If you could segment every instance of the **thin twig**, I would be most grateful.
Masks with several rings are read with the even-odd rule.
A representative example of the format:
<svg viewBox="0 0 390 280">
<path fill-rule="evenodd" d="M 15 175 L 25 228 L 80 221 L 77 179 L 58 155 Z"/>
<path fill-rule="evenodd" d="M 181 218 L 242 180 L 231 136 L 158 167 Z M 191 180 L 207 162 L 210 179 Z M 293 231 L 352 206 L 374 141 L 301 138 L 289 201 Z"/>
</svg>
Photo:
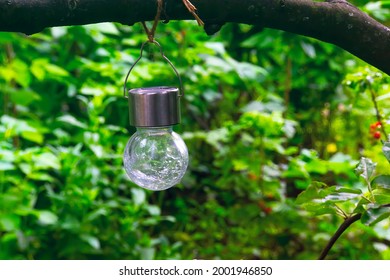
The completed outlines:
<svg viewBox="0 0 390 280">
<path fill-rule="evenodd" d="M 151 35 L 150 31 L 145 22 L 141 22 L 142 25 L 147 36 L 149 41 L 152 42 L 153 42 L 153 40 L 154 36 L 151 36 Z"/>
<path fill-rule="evenodd" d="M 155 34 L 160 18 L 161 18 L 161 14 L 163 10 L 163 0 L 156 0 L 157 2 L 157 10 L 153 25 L 151 29 L 148 28 L 145 22 L 141 22 L 149 41 L 153 43 Z M 197 14 L 197 8 L 188 0 L 182 0 L 184 4 L 188 10 L 195 18 L 198 23 L 199 27 L 204 25 L 204 23 Z"/>
<path fill-rule="evenodd" d="M 324 260 L 335 243 L 345 230 L 356 221 L 360 220 L 360 219 L 362 215 L 361 213 L 358 213 L 346 219 L 345 220 L 340 226 L 333 236 L 331 238 L 321 253 L 318 259 L 320 260 Z"/>
<path fill-rule="evenodd" d="M 204 22 L 201 19 L 197 14 L 197 8 L 188 0 L 182 0 L 184 4 L 188 10 L 195 18 L 199 26 L 204 26 Z"/>
<path fill-rule="evenodd" d="M 154 21 L 153 26 L 151 32 L 154 38 L 154 36 L 155 32 L 160 19 L 163 5 L 163 0 L 157 0 L 157 11 Z"/>
<path fill-rule="evenodd" d="M 149 41 L 152 42 L 154 41 L 155 34 L 161 15 L 163 3 L 163 0 L 157 0 L 157 10 L 155 18 L 153 24 L 152 29 L 149 29 L 144 21 L 142 22 L 141 23 L 147 35 Z"/>
<path fill-rule="evenodd" d="M 335 203 L 335 206 L 340 212 L 343 218 L 346 219 L 348 218 L 348 215 L 344 212 L 346 211 L 342 211 L 344 210 L 342 209 L 337 205 Z"/>
<path fill-rule="evenodd" d="M 389 247 L 390 247 L 390 240 L 384 238 L 374 237 L 372 240 L 372 242 L 381 243 Z"/>
</svg>

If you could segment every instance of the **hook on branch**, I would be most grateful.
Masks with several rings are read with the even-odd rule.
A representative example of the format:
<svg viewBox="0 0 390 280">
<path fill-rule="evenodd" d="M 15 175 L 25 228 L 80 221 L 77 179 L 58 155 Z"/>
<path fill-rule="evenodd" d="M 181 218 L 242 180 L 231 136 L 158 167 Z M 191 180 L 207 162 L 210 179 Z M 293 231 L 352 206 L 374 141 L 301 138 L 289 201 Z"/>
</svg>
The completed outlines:
<svg viewBox="0 0 390 280">
<path fill-rule="evenodd" d="M 154 41 L 154 37 L 161 15 L 163 3 L 163 0 L 157 0 L 157 10 L 155 18 L 153 24 L 152 29 L 149 29 L 144 21 L 142 22 L 141 22 L 144 29 L 147 35 L 148 39 L 149 42 L 153 43 Z"/>
<path fill-rule="evenodd" d="M 199 26 L 204 26 L 204 22 L 201 19 L 197 14 L 197 8 L 188 0 L 182 0 L 184 4 L 188 10 L 195 18 Z"/>
<path fill-rule="evenodd" d="M 163 1 L 165 0 L 156 0 L 157 2 L 157 10 L 155 18 L 151 29 L 148 28 L 145 22 L 141 22 L 144 29 L 147 35 L 149 43 L 154 41 L 154 37 L 157 27 L 158 24 L 161 17 L 161 14 L 163 10 Z M 204 26 L 204 23 L 201 19 L 197 14 L 197 8 L 189 1 L 191 0 L 182 0 L 184 5 L 188 10 L 194 17 L 196 20 L 199 26 Z"/>
</svg>

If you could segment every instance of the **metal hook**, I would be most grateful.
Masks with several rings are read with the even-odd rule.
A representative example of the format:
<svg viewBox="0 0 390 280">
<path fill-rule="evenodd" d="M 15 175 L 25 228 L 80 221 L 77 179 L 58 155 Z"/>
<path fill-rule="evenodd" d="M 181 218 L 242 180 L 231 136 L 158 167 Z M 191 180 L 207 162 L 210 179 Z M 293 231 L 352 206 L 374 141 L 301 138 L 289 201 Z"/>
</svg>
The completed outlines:
<svg viewBox="0 0 390 280">
<path fill-rule="evenodd" d="M 184 89 L 181 77 L 177 70 L 174 66 L 172 62 L 166 57 L 161 46 L 156 40 L 150 41 L 148 40 L 142 44 L 140 51 L 140 55 L 138 58 L 131 67 L 128 72 L 125 79 L 124 86 L 124 97 L 128 98 L 127 97 L 127 92 L 128 92 L 127 88 L 127 84 L 128 78 L 131 72 L 139 61 L 142 59 L 143 55 L 144 48 L 146 44 L 150 43 L 155 45 L 159 48 L 160 52 L 160 53 L 163 58 L 171 67 L 175 73 L 179 80 L 179 93 L 178 97 L 182 97 L 184 94 Z"/>
</svg>

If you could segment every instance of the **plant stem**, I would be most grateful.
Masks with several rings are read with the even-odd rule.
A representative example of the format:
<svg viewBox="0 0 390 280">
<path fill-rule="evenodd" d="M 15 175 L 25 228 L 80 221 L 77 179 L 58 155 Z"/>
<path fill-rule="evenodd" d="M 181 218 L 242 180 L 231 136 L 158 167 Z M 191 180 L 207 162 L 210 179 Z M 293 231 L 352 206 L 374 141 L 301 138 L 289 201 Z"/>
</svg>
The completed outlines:
<svg viewBox="0 0 390 280">
<path fill-rule="evenodd" d="M 367 83 L 369 91 L 371 95 L 371 98 L 373 102 L 375 108 L 377 121 L 382 125 L 380 127 L 383 133 L 386 140 L 387 142 L 388 138 L 388 135 L 385 129 L 384 123 L 381 116 L 378 105 L 376 101 L 376 97 L 375 93 L 372 88 L 371 85 L 372 84 Z"/>
<path fill-rule="evenodd" d="M 372 188 L 371 183 L 371 181 L 370 180 L 366 180 L 366 181 L 368 188 L 370 194 L 373 201 L 375 201 L 375 197 L 374 197 Z"/>
<path fill-rule="evenodd" d="M 344 219 L 347 219 L 348 217 L 348 216 L 339 206 L 335 204 L 335 206 L 339 211 Z"/>
<path fill-rule="evenodd" d="M 4 104 L 5 108 L 6 108 L 10 107 L 12 111 L 12 116 L 17 118 L 18 113 L 16 105 L 11 101 L 9 93 L 5 93 L 4 101 L 8 103 L 9 104 Z M 7 43 L 5 46 L 6 51 L 7 63 L 10 64 L 12 63 L 16 56 L 15 53 L 13 46 L 11 43 Z M 17 149 L 20 145 L 19 137 L 14 135 L 13 140 L 13 146 Z M 14 79 L 13 78 L 10 82 L 10 86 L 13 88 L 17 88 L 16 83 Z M 7 109 L 6 113 L 11 113 Z"/>
<path fill-rule="evenodd" d="M 324 260 L 335 243 L 346 229 L 355 222 L 359 220 L 361 220 L 360 219 L 362 215 L 361 213 L 358 213 L 346 219 L 345 220 L 340 226 L 333 236 L 331 238 L 321 253 L 318 259 L 320 260 Z"/>
<path fill-rule="evenodd" d="M 367 201 L 367 202 L 372 203 L 374 202 L 372 201 L 363 195 L 361 197 Z"/>
<path fill-rule="evenodd" d="M 380 238 L 376 237 L 377 238 L 373 238 L 372 241 L 372 242 L 381 243 L 389 247 L 390 247 L 390 240 L 384 238 Z"/>
<path fill-rule="evenodd" d="M 285 116 L 286 117 L 290 101 L 290 95 L 292 87 L 292 61 L 290 57 L 287 57 L 287 60 L 285 72 L 286 77 L 285 82 L 284 94 L 285 110 L 284 114 Z"/>
<path fill-rule="evenodd" d="M 260 159 L 259 176 L 259 183 L 261 192 L 264 196 L 264 168 L 265 162 L 264 164 L 263 160 L 265 157 L 264 145 L 263 141 L 263 137 L 260 137 L 260 141 L 259 154 L 261 161 Z"/>
</svg>

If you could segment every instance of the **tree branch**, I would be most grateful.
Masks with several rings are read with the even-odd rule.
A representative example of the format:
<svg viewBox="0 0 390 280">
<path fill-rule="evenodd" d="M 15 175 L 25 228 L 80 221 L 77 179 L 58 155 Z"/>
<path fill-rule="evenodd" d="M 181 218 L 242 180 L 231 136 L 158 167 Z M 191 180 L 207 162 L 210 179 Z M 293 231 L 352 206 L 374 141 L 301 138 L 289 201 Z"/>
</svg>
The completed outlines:
<svg viewBox="0 0 390 280">
<path fill-rule="evenodd" d="M 390 247 L 390 240 L 383 238 L 375 237 L 377 238 L 373 238 L 372 241 L 374 243 L 381 243 L 387 246 L 388 247 Z"/>
<path fill-rule="evenodd" d="M 244 23 L 287 31 L 315 38 L 339 46 L 390 75 L 390 29 L 376 21 L 350 4 L 343 0 L 328 0 L 331 2 L 316 2 L 308 0 L 190 0 L 197 8 L 199 15 L 205 22 L 205 30 L 210 33 L 218 31 L 222 25 L 228 22 Z M 28 34 L 37 33 L 47 27 L 85 24 L 101 22 L 116 22 L 131 25 L 137 22 L 153 20 L 156 10 L 156 0 L 10 0 L 0 0 L 0 31 L 21 32 Z M 171 20 L 193 19 L 181 0 L 165 0 L 165 11 L 164 16 Z"/>
<path fill-rule="evenodd" d="M 329 241 L 325 248 L 324 249 L 321 253 L 320 257 L 317 259 L 321 260 L 324 260 L 328 254 L 330 250 L 338 239 L 347 228 L 355 222 L 359 220 L 361 220 L 360 219 L 362 215 L 361 213 L 358 213 L 346 219 L 345 220 L 340 226 L 336 232 Z"/>
</svg>

